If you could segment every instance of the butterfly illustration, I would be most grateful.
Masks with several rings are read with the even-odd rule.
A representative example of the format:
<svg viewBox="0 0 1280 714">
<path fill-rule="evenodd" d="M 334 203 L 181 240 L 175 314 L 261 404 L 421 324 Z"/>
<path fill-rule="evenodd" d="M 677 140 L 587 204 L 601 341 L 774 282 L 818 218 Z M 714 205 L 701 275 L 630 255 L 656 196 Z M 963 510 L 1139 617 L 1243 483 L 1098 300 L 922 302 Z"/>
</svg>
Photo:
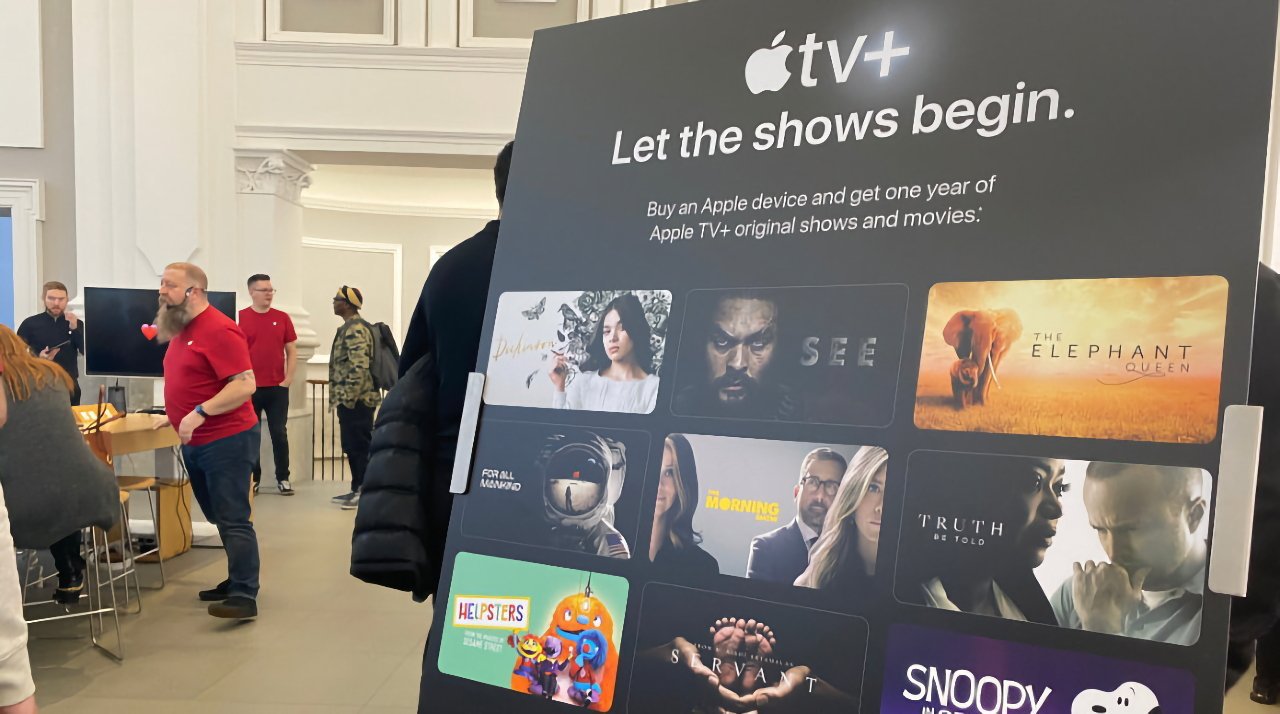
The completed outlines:
<svg viewBox="0 0 1280 714">
<path fill-rule="evenodd" d="M 527 320 L 534 321 L 539 320 L 545 311 L 546 305 L 546 297 L 544 296 L 536 305 L 529 309 L 521 311 L 521 313 Z"/>
<path fill-rule="evenodd" d="M 567 330 L 571 331 L 581 323 L 583 322 L 583 318 L 568 304 L 562 304 L 560 310 L 563 320 L 563 327 Z"/>
</svg>

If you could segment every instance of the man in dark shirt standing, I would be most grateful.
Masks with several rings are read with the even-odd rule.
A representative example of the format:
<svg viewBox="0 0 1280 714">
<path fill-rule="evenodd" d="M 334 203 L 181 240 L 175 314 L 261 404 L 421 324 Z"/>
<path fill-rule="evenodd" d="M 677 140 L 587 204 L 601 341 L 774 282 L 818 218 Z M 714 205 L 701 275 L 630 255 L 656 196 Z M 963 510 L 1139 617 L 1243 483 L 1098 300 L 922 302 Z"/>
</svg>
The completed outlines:
<svg viewBox="0 0 1280 714">
<path fill-rule="evenodd" d="M 79 373 L 77 354 L 84 354 L 84 323 L 72 312 L 66 309 L 69 295 L 65 284 L 52 280 L 43 285 L 43 298 L 46 310 L 42 313 L 26 318 L 16 332 L 39 358 L 53 360 L 70 375 L 75 385 L 71 397 L 71 405 L 79 406 L 81 398 L 81 389 L 78 382 Z"/>
<path fill-rule="evenodd" d="M 436 448 L 437 460 L 433 470 L 436 478 L 448 481 L 452 468 L 466 392 L 468 374 L 475 370 L 488 296 L 489 285 L 514 143 L 510 142 L 500 151 L 494 166 L 495 191 L 499 206 L 499 219 L 491 221 L 478 233 L 449 250 L 432 268 L 412 317 L 401 355 L 400 370 L 402 377 L 424 355 L 433 354 L 439 381 L 436 411 L 438 428 Z M 428 555 L 440 563 L 448 524 L 449 503 L 438 503 L 431 511 L 447 515 L 428 524 L 433 552 Z M 447 487 L 436 490 L 448 499 Z"/>
</svg>

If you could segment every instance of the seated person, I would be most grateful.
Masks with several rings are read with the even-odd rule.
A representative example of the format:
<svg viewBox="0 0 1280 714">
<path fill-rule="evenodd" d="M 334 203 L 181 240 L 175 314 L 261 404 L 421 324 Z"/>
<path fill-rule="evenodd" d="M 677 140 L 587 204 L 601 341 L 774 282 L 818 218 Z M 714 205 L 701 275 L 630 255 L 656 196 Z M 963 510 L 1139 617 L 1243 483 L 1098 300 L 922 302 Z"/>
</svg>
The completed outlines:
<svg viewBox="0 0 1280 714">
<path fill-rule="evenodd" d="M 118 490 L 111 469 L 94 456 L 85 442 L 68 407 L 73 383 L 68 374 L 54 362 L 33 356 L 25 343 L 9 328 L 0 324 L 0 360 L 4 365 L 2 377 L 6 396 L 8 421 L 0 432 L 0 481 L 7 496 L 15 547 L 51 550 L 58 572 L 58 587 L 54 599 L 63 604 L 76 604 L 83 590 L 85 563 L 81 555 L 81 528 L 93 525 L 109 529 L 118 510 Z"/>
</svg>

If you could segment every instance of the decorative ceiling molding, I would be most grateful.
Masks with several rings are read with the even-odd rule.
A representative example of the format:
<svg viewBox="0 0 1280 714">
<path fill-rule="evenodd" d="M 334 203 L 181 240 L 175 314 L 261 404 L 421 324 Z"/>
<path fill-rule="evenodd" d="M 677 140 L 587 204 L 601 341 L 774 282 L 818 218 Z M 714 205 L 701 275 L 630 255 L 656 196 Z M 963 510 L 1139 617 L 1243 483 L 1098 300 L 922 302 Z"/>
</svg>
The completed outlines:
<svg viewBox="0 0 1280 714">
<path fill-rule="evenodd" d="M 309 163 L 287 150 L 265 150 L 249 148 L 235 149 L 236 160 L 237 192 L 247 194 L 270 194 L 300 205 L 301 191 L 311 185 L 310 174 L 314 168 Z"/>
<path fill-rule="evenodd" d="M 460 154 L 494 156 L 514 136 L 505 133 L 338 127 L 334 126 L 295 126 L 237 125 L 237 138 L 242 142 L 257 142 L 284 149 Z"/>
<path fill-rule="evenodd" d="M 362 47 L 316 43 L 281 43 L 240 42 L 236 44 L 237 63 L 245 65 L 281 66 L 419 71 L 479 72 L 521 74 L 526 72 L 528 65 L 528 48 L 427 48 L 396 46 L 391 47 L 371 46 Z"/>
<path fill-rule="evenodd" d="M 358 213 L 438 218 L 448 218 L 482 220 L 490 220 L 498 217 L 496 209 L 374 202 L 351 200 L 320 196 L 316 197 L 304 196 L 302 200 L 304 208 Z"/>
</svg>

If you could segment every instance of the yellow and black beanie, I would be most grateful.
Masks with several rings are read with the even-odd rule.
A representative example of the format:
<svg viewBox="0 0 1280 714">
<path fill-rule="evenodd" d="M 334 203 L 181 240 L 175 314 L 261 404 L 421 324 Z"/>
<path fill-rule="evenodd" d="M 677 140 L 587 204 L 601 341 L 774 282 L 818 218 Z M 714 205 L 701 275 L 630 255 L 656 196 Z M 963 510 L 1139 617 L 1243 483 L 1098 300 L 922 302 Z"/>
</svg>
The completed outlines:
<svg viewBox="0 0 1280 714">
<path fill-rule="evenodd" d="M 351 304 L 357 309 L 362 308 L 363 302 L 363 297 L 361 292 L 356 288 L 343 285 L 337 292 L 335 297 L 343 300 Z"/>
</svg>

